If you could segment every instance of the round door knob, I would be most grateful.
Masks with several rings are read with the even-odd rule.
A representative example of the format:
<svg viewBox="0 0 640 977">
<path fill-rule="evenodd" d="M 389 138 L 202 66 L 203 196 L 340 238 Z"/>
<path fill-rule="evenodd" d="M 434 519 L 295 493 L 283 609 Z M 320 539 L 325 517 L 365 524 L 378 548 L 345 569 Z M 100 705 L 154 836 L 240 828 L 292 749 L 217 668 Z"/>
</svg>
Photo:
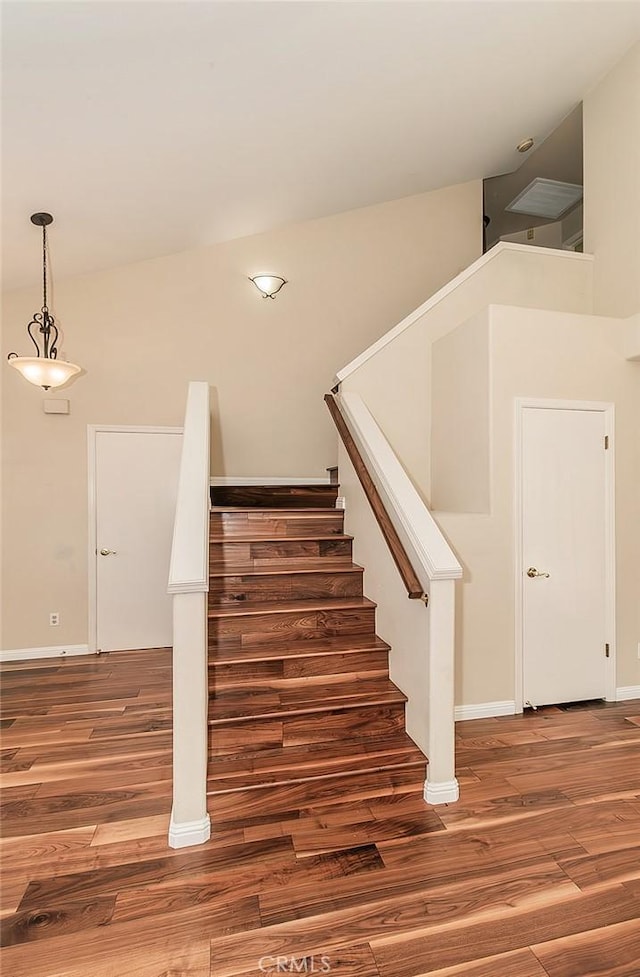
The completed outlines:
<svg viewBox="0 0 640 977">
<path fill-rule="evenodd" d="M 104 548 L 100 550 L 100 554 L 103 556 L 114 555 L 116 555 L 116 551 Z"/>
</svg>

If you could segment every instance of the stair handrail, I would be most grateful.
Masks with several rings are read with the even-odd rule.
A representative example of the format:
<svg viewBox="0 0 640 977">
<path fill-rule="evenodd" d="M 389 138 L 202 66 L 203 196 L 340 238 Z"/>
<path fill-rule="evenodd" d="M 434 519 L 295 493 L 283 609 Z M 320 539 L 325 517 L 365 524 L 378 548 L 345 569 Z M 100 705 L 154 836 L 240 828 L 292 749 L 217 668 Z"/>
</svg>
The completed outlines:
<svg viewBox="0 0 640 977">
<path fill-rule="evenodd" d="M 437 579 L 455 579 L 462 576 L 462 569 L 437 525 L 363 401 L 357 394 L 346 392 L 339 395 L 325 394 L 325 401 L 407 591 L 408 599 L 422 599 L 427 605 L 430 580 Z M 384 503 L 382 493 L 388 498 L 389 506 Z M 409 555 L 408 548 L 414 552 L 413 560 Z M 369 433 L 369 439 L 365 435 L 365 428 Z"/>
<path fill-rule="evenodd" d="M 405 586 L 409 599 L 420 599 L 428 604 L 428 596 L 424 590 L 393 524 L 359 450 L 353 438 L 338 404 L 337 398 L 332 394 L 326 394 L 324 398 L 349 457 L 354 468 Z"/>
<path fill-rule="evenodd" d="M 209 586 L 209 543 L 210 415 L 208 382 L 189 382 L 184 428 L 168 586 L 173 599 L 173 797 L 168 843 L 172 848 L 179 848 L 206 842 L 210 835 L 210 820 L 207 809 L 208 695 L 207 597 Z"/>
<path fill-rule="evenodd" d="M 404 676 L 409 685 L 398 683 L 407 696 L 407 721 L 411 723 L 411 735 L 429 758 L 428 773 L 423 796 L 430 804 L 451 803 L 459 798 L 459 786 L 455 774 L 454 678 L 455 672 L 455 579 L 462 577 L 462 568 L 428 509 L 362 398 L 352 391 L 335 391 L 325 397 L 361 486 L 403 579 L 408 596 L 428 597 L 428 610 L 422 626 L 418 624 L 418 615 L 408 605 L 406 615 L 397 615 L 398 606 L 386 589 L 377 595 L 379 609 L 392 614 L 395 624 L 407 641 L 405 645 L 412 662 L 411 671 Z M 352 499 L 357 520 L 357 494 L 347 478 L 347 516 Z M 381 508 L 386 516 L 379 518 Z"/>
</svg>

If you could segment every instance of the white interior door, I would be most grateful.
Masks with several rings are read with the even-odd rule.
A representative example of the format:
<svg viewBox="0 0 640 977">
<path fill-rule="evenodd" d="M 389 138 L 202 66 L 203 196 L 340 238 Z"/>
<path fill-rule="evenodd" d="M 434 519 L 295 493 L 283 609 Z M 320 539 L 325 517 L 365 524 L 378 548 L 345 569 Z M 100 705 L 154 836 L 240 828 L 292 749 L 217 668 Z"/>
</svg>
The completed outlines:
<svg viewBox="0 0 640 977">
<path fill-rule="evenodd" d="M 182 438 L 180 430 L 138 430 L 95 431 L 96 647 L 103 651 L 169 646 L 172 642 L 172 606 L 167 587 Z"/>
<path fill-rule="evenodd" d="M 606 697 L 606 490 L 605 413 L 599 410 L 522 408 L 522 519 L 523 701 L 536 705 L 566 702 Z"/>
</svg>

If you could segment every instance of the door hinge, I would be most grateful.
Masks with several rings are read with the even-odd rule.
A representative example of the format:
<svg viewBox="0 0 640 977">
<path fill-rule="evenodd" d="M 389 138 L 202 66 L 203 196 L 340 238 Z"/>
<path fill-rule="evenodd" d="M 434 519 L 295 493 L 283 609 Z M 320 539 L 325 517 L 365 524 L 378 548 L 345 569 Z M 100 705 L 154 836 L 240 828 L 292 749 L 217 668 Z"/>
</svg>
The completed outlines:
<svg viewBox="0 0 640 977">
<path fill-rule="evenodd" d="M 605 435 L 604 440 L 604 446 L 605 450 L 608 450 L 609 446 L 609 435 Z"/>
<path fill-rule="evenodd" d="M 605 643 L 605 657 L 608 658 L 610 657 L 610 647 L 609 643 Z"/>
</svg>

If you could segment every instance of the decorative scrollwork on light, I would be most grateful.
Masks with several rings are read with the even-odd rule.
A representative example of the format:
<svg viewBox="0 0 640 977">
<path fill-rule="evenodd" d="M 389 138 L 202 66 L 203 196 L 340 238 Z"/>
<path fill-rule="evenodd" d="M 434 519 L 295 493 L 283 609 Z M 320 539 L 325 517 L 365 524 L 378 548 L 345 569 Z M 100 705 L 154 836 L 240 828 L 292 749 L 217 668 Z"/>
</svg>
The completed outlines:
<svg viewBox="0 0 640 977">
<path fill-rule="evenodd" d="M 32 319 L 27 326 L 28 333 L 36 349 L 37 356 L 53 359 L 57 359 L 57 341 L 59 336 L 59 332 L 54 317 L 50 315 L 47 307 L 43 307 L 40 313 L 35 313 Z M 43 352 L 40 351 L 40 345 L 34 336 L 32 331 L 32 327 L 36 329 L 42 336 Z"/>
</svg>

